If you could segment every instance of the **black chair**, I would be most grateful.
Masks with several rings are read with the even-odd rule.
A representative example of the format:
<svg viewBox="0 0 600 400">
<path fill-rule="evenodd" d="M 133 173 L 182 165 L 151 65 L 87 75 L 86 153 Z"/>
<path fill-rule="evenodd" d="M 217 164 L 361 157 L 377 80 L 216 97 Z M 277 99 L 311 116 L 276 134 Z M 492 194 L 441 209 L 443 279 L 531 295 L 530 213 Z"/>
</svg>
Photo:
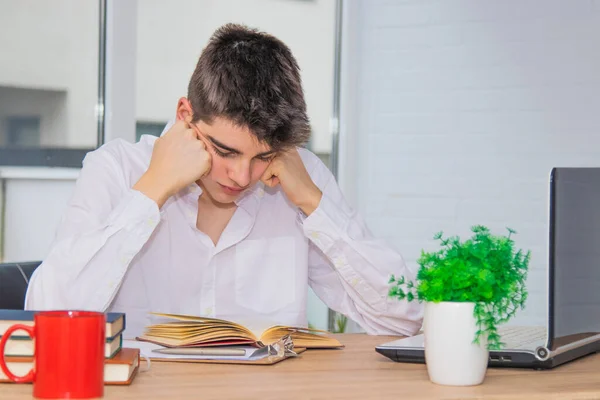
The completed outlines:
<svg viewBox="0 0 600 400">
<path fill-rule="evenodd" d="M 0 264 L 0 309 L 10 309 L 23 310 L 28 283 L 34 271 L 41 263 L 41 261 L 33 262 L 11 263 Z"/>
</svg>

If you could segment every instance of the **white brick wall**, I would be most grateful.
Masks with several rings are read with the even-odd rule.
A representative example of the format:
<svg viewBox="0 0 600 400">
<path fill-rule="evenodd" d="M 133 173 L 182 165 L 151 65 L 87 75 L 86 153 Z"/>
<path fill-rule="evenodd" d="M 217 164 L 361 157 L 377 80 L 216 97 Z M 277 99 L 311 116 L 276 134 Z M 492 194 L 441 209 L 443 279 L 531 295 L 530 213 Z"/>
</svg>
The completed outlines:
<svg viewBox="0 0 600 400">
<path fill-rule="evenodd" d="M 484 223 L 496 233 L 505 233 L 506 225 L 518 230 L 517 246 L 532 250 L 529 285 L 530 297 L 526 310 L 518 315 L 513 323 L 526 324 L 543 323 L 546 311 L 547 207 L 548 176 L 552 166 L 600 166 L 600 0 L 439 0 L 358 0 L 345 2 L 342 77 L 341 151 L 340 182 L 373 231 L 401 252 L 410 266 L 417 268 L 416 260 L 421 249 L 438 249 L 431 237 L 436 231 L 467 236 L 471 225 Z"/>
</svg>

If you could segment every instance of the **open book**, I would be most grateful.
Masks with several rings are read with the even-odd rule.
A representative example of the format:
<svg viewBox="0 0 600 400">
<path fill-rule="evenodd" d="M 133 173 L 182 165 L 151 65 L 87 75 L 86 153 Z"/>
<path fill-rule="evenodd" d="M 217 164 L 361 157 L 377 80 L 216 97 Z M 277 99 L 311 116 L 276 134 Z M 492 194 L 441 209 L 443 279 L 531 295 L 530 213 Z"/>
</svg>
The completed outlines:
<svg viewBox="0 0 600 400">
<path fill-rule="evenodd" d="M 265 329 L 257 328 L 252 329 L 234 322 L 218 319 L 173 314 L 153 313 L 151 314 L 173 320 L 148 326 L 144 334 L 136 339 L 153 343 L 168 347 L 191 347 L 237 345 L 250 345 L 260 347 L 277 342 L 286 335 L 290 334 L 296 348 L 339 348 L 344 347 L 337 339 L 327 336 L 325 331 L 308 328 L 301 328 L 282 326 L 272 326 Z"/>
</svg>

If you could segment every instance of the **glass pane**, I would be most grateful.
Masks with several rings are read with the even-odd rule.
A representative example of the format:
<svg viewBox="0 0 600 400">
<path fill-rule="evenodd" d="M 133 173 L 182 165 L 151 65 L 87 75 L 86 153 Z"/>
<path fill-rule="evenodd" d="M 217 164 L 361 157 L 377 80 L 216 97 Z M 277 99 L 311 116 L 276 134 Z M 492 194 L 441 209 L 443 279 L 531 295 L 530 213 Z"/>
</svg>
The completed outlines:
<svg viewBox="0 0 600 400">
<path fill-rule="evenodd" d="M 97 144 L 97 123 L 96 110 L 98 94 L 99 5 L 99 1 L 59 0 L 0 0 L 0 148 L 94 148 Z"/>
<path fill-rule="evenodd" d="M 142 135 L 150 135 L 159 137 L 166 126 L 167 122 L 156 123 L 152 122 L 144 122 L 136 121 L 136 141 L 139 141 Z"/>
</svg>

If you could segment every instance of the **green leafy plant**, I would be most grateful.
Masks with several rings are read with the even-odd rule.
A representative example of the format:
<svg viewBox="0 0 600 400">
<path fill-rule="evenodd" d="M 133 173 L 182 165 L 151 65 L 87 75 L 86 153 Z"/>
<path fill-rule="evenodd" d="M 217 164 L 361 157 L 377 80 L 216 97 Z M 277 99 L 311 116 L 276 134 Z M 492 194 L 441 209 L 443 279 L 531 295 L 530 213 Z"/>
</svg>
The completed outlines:
<svg viewBox="0 0 600 400">
<path fill-rule="evenodd" d="M 479 345 L 481 337 L 488 337 L 488 349 L 499 349 L 503 344 L 497 330 L 497 326 L 509 320 L 518 310 L 524 308 L 527 297 L 525 282 L 531 255 L 530 251 L 515 250 L 512 235 L 517 233 L 508 227 L 508 236 L 493 236 L 487 227 L 479 225 L 471 228 L 473 236 L 462 243 L 458 237 L 443 238 L 442 232 L 436 234 L 433 238 L 440 241 L 441 247 L 440 251 L 430 252 L 422 251 L 418 263 L 420 267 L 415 281 L 407 280 L 403 277 L 391 276 L 389 296 L 401 300 L 427 302 L 475 302 L 474 314 L 478 327 L 474 340 Z"/>
<path fill-rule="evenodd" d="M 335 320 L 334 332 L 332 333 L 345 333 L 345 332 L 347 328 L 348 319 L 345 315 L 341 314 L 337 314 Z"/>
</svg>

